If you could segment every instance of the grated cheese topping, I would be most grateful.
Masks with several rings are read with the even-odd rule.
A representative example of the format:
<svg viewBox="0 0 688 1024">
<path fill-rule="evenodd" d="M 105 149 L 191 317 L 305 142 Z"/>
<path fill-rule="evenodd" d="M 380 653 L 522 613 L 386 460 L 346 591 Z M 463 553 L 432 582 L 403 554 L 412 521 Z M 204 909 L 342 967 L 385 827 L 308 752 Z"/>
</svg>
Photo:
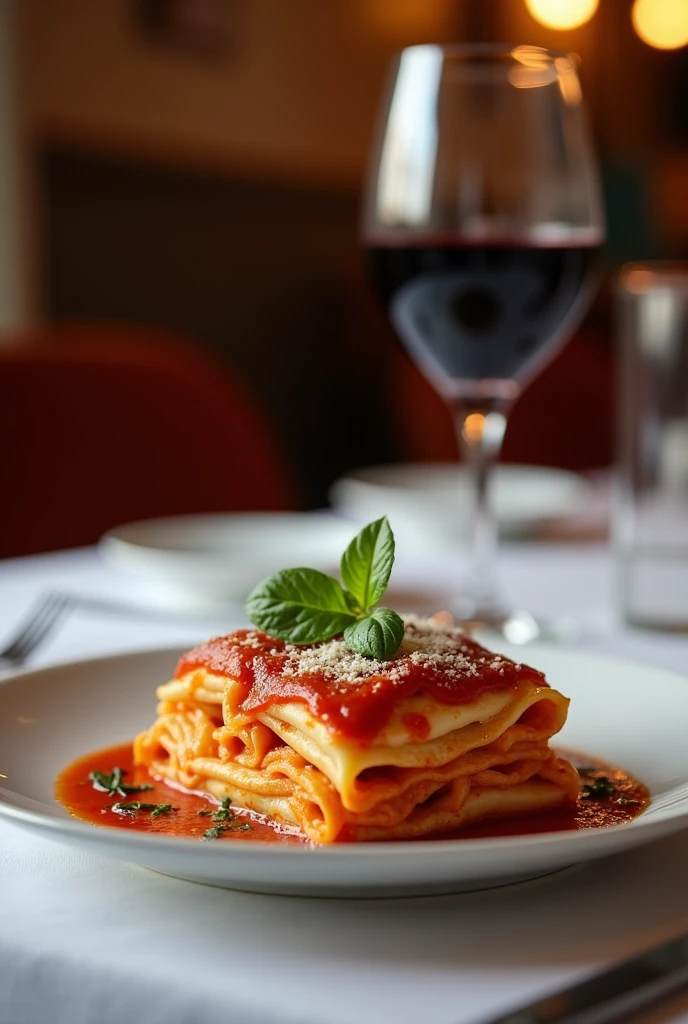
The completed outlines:
<svg viewBox="0 0 688 1024">
<path fill-rule="evenodd" d="M 406 615 L 404 638 L 396 656 L 391 661 L 378 661 L 350 651 L 342 639 L 333 639 L 319 644 L 300 647 L 287 643 L 283 649 L 287 656 L 280 673 L 285 678 L 295 678 L 310 674 L 319 674 L 330 682 L 350 685 L 379 675 L 397 682 L 408 676 L 412 669 L 429 669 L 446 678 L 448 683 L 461 678 L 480 677 L 485 668 L 503 675 L 507 666 L 514 667 L 511 661 L 479 647 L 458 627 L 447 626 L 432 620 Z M 252 645 L 249 633 L 244 642 L 247 647 Z"/>
</svg>

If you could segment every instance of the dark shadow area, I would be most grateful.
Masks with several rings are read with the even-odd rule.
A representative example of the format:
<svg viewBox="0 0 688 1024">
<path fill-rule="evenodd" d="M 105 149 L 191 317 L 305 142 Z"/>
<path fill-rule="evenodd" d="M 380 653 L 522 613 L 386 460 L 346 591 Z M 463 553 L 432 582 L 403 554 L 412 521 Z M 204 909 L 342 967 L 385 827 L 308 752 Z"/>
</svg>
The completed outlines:
<svg viewBox="0 0 688 1024">
<path fill-rule="evenodd" d="M 260 399 L 291 460 L 304 507 L 324 505 L 329 483 L 352 466 L 390 461 L 394 453 L 379 399 L 382 370 L 367 355 L 368 339 L 357 337 L 361 267 L 357 236 L 359 199 L 355 194 L 221 178 L 49 149 L 42 162 L 45 220 L 47 315 L 54 320 L 101 320 L 167 327 L 206 345 L 228 362 Z"/>
</svg>

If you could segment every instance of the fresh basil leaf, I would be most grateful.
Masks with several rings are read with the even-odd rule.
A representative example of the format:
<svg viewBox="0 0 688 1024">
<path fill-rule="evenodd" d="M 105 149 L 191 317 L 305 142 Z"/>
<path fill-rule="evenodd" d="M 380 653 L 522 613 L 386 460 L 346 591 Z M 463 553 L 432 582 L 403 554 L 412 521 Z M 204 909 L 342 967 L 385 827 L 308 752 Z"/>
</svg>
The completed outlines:
<svg viewBox="0 0 688 1024">
<path fill-rule="evenodd" d="M 363 613 L 367 614 L 375 606 L 382 596 L 388 584 L 395 557 L 395 542 L 387 517 L 383 517 L 364 527 L 348 546 L 341 559 L 341 574 L 345 585 L 358 603 Z"/>
<path fill-rule="evenodd" d="M 367 657 L 382 661 L 390 660 L 397 653 L 404 634 L 404 623 L 398 614 L 391 609 L 377 608 L 369 616 L 358 621 L 345 629 L 344 639 L 348 647 L 353 651 Z"/>
<path fill-rule="evenodd" d="M 285 569 L 258 584 L 249 596 L 246 605 L 247 615 L 255 625 L 269 635 L 299 645 L 316 643 L 332 638 L 355 620 L 355 616 L 349 608 L 344 591 L 339 582 L 317 570 L 305 568 Z"/>
<path fill-rule="evenodd" d="M 355 597 L 346 589 L 344 592 L 347 603 L 349 609 L 355 617 L 359 617 L 364 614 L 364 613 Z"/>
</svg>

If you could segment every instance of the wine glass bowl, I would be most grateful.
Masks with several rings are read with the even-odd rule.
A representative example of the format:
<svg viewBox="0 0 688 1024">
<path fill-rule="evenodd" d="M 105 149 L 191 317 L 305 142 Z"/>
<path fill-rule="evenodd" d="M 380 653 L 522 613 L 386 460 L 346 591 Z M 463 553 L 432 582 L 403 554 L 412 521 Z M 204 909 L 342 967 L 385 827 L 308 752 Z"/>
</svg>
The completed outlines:
<svg viewBox="0 0 688 1024">
<path fill-rule="evenodd" d="M 591 267 L 605 232 L 596 166 L 588 134 L 575 60 L 565 55 L 530 46 L 447 47 L 427 45 L 408 48 L 399 55 L 373 158 L 364 211 L 363 234 L 372 281 L 408 354 L 452 408 L 462 455 L 473 469 L 474 493 L 473 578 L 464 590 L 460 616 L 475 621 L 502 622 L 509 614 L 500 598 L 494 571 L 496 534 L 488 502 L 489 469 L 498 456 L 511 404 L 575 329 L 590 300 Z"/>
</svg>

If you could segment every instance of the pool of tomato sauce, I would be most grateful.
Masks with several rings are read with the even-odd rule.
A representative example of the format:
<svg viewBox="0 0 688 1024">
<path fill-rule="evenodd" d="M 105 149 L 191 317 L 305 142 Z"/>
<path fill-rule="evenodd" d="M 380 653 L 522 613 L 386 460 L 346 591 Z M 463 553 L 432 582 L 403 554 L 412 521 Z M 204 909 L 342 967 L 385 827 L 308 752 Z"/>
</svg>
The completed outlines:
<svg viewBox="0 0 688 1024">
<path fill-rule="evenodd" d="M 132 746 L 128 743 L 89 754 L 73 762 L 57 777 L 56 797 L 73 816 L 96 825 L 189 838 L 201 839 L 204 832 L 215 824 L 210 814 L 218 809 L 216 800 L 184 792 L 150 776 L 147 768 L 133 765 Z M 634 818 L 644 810 L 650 800 L 647 789 L 623 770 L 600 760 L 569 751 L 558 751 L 581 770 L 581 784 L 589 784 L 603 775 L 615 784 L 615 795 L 606 799 L 580 799 L 575 807 L 510 818 L 493 818 L 422 839 L 462 839 L 525 835 L 548 832 L 571 831 L 621 824 Z M 258 841 L 279 844 L 296 845 L 308 843 L 306 837 L 283 830 L 263 817 L 233 807 L 237 824 L 249 823 L 251 830 L 222 832 L 216 842 Z M 109 775 L 115 766 L 123 769 L 125 785 L 151 784 L 154 789 L 131 794 L 112 796 L 93 787 L 88 774 L 95 770 Z M 155 804 L 173 804 L 173 812 L 153 817 L 149 812 L 141 811 L 133 815 L 116 813 L 111 808 L 115 802 L 135 800 Z M 619 798 L 629 803 L 617 803 Z M 199 815 L 199 810 L 211 813 Z"/>
<path fill-rule="evenodd" d="M 201 839 L 205 831 L 216 824 L 210 815 L 220 807 L 216 800 L 185 792 L 151 776 L 146 767 L 133 765 L 132 743 L 127 743 L 88 754 L 72 763 L 59 774 L 56 783 L 56 797 L 73 816 L 99 826 L 115 827 L 135 831 Z M 226 831 L 215 841 L 257 841 L 282 844 L 302 844 L 307 842 L 306 837 L 282 830 L 260 817 L 233 807 L 237 824 L 249 823 L 250 831 Z M 105 792 L 95 789 L 89 777 L 91 771 L 100 771 L 109 776 L 115 766 L 123 769 L 125 785 L 152 785 L 153 789 L 130 794 L 110 796 Z M 115 802 L 138 801 L 155 804 L 170 804 L 175 808 L 172 812 L 153 817 L 148 812 L 142 811 L 133 814 L 120 814 L 110 809 Z M 198 811 L 207 811 L 211 813 L 199 815 Z"/>
</svg>

